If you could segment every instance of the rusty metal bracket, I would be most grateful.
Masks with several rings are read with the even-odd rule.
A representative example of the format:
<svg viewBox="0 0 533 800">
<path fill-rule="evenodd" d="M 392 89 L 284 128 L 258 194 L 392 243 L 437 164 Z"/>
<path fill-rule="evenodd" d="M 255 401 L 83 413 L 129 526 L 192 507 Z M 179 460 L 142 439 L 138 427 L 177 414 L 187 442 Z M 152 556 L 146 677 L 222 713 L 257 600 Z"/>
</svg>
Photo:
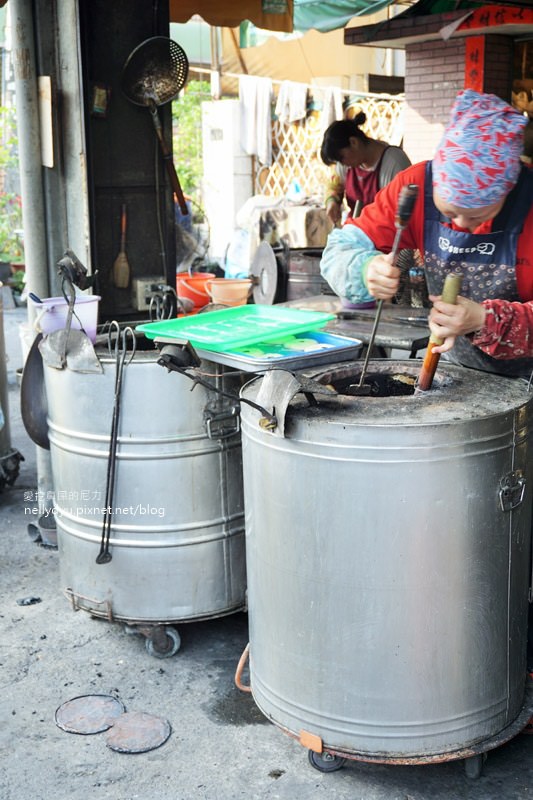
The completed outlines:
<svg viewBox="0 0 533 800">
<path fill-rule="evenodd" d="M 238 434 L 240 431 L 240 405 L 230 405 L 223 408 L 215 409 L 206 407 L 204 411 L 204 416 L 207 434 L 209 439 L 226 439 Z"/>
<path fill-rule="evenodd" d="M 517 508 L 522 502 L 524 497 L 526 485 L 526 480 L 521 470 L 516 470 L 503 477 L 500 482 L 499 498 L 500 502 L 500 507 L 502 511 L 507 512 Z"/>
<path fill-rule="evenodd" d="M 101 606 L 106 610 L 106 614 L 105 618 L 110 622 L 114 622 L 114 619 L 111 602 L 108 600 L 100 600 L 83 595 L 75 593 L 70 587 L 66 587 L 63 591 L 64 594 L 70 602 L 74 611 L 84 610 L 88 611 L 92 611 L 92 609 L 88 609 L 81 603 L 78 601 L 84 600 L 94 605 Z"/>
</svg>

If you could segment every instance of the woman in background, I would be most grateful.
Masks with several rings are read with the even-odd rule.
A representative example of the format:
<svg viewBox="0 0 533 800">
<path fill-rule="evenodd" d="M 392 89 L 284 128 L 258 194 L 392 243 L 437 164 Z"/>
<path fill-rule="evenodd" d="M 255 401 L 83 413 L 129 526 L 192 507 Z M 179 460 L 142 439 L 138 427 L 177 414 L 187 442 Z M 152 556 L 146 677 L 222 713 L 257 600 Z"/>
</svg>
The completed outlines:
<svg viewBox="0 0 533 800">
<path fill-rule="evenodd" d="M 325 206 L 327 216 L 335 226 L 341 221 L 343 200 L 345 199 L 349 208 L 349 217 L 357 217 L 364 206 L 372 202 L 378 190 L 387 185 L 397 173 L 409 166 L 411 162 L 401 148 L 367 136 L 361 129 L 366 120 L 366 114 L 361 111 L 352 119 L 339 120 L 332 123 L 325 132 L 321 148 L 321 159 L 327 165 L 335 165 L 335 171 L 327 187 Z"/>
</svg>

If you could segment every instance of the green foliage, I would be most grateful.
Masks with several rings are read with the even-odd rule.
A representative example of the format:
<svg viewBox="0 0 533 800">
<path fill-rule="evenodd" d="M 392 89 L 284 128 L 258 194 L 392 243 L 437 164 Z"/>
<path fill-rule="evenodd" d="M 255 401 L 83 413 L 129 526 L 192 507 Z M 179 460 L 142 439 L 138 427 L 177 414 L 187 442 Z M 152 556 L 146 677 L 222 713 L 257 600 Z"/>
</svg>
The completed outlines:
<svg viewBox="0 0 533 800">
<path fill-rule="evenodd" d="M 13 263 L 20 262 L 23 258 L 23 244 L 20 236 L 22 229 L 22 212 L 20 196 L 13 193 L 5 192 L 0 192 L 0 260 Z"/>
<path fill-rule="evenodd" d="M 9 169 L 18 170 L 18 145 L 15 112 L 14 108 L 10 107 L 0 106 L 0 170 L 5 174 Z"/>
<path fill-rule="evenodd" d="M 21 294 L 25 288 L 26 276 L 24 270 L 16 270 L 12 275 L 9 284 L 16 293 Z"/>
<path fill-rule="evenodd" d="M 23 261 L 23 242 L 21 236 L 23 226 L 21 200 L 20 196 L 12 191 L 6 191 L 5 187 L 10 184 L 10 174 L 18 171 L 19 164 L 18 159 L 17 135 L 14 109 L 0 106 L 0 185 L 2 189 L 0 193 L 0 260 L 13 263 Z"/>
<path fill-rule="evenodd" d="M 182 96 L 172 103 L 173 131 L 173 151 L 175 165 L 184 194 L 201 204 L 201 182 L 203 174 L 202 143 L 201 102 L 211 99 L 209 82 L 191 80 L 186 85 Z"/>
</svg>

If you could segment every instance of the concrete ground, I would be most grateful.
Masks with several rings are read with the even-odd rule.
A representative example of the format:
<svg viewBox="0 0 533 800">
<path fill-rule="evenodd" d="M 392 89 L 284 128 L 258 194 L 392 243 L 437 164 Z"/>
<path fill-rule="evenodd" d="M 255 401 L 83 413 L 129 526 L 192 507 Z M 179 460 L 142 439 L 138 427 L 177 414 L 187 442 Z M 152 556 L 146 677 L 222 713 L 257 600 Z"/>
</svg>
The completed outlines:
<svg viewBox="0 0 533 800">
<path fill-rule="evenodd" d="M 331 800 L 523 800 L 533 797 L 533 737 L 522 734 L 490 753 L 479 780 L 466 777 L 462 762 L 411 766 L 374 765 L 350 760 L 342 770 L 326 775 L 309 766 L 306 750 L 265 719 L 257 709 L 251 695 L 238 691 L 233 682 L 236 665 L 247 641 L 247 617 L 243 612 L 219 620 L 181 625 L 182 647 L 174 657 L 160 660 L 147 654 L 143 637 L 129 634 L 122 626 L 93 618 L 84 611 L 74 612 L 60 589 L 57 551 L 35 543 L 27 533 L 29 499 L 37 486 L 35 448 L 21 424 L 16 370 L 22 363 L 18 327 L 25 319 L 24 308 L 4 311 L 12 445 L 25 455 L 17 481 L 0 494 L 1 534 L 0 602 L 0 800 L 195 800 Z M 98 694 L 117 696 L 129 711 L 147 712 L 167 719 L 173 731 L 161 747 L 141 754 L 120 753 L 106 746 L 106 733 L 79 735 L 65 732 L 55 724 L 55 710 L 73 697 Z M 19 605 L 16 601 L 29 597 L 40 598 L 35 604 Z"/>
</svg>

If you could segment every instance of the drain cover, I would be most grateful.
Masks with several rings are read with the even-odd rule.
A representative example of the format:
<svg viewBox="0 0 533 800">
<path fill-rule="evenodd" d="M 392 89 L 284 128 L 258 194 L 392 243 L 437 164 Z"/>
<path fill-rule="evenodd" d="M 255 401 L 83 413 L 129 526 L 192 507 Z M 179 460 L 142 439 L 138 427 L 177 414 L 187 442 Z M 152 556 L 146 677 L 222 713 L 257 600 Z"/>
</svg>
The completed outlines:
<svg viewBox="0 0 533 800">
<path fill-rule="evenodd" d="M 65 731 L 80 734 L 95 734 L 107 730 L 114 724 L 114 720 L 125 712 L 125 708 L 119 700 L 110 695 L 86 695 L 73 698 L 60 706 L 55 713 L 55 721 L 58 726 Z"/>
<path fill-rule="evenodd" d="M 114 723 L 106 738 L 106 745 L 113 750 L 125 753 L 142 753 L 159 747 L 166 742 L 171 733 L 171 727 L 168 721 L 163 718 L 143 712 L 128 712 L 119 717 Z"/>
</svg>

